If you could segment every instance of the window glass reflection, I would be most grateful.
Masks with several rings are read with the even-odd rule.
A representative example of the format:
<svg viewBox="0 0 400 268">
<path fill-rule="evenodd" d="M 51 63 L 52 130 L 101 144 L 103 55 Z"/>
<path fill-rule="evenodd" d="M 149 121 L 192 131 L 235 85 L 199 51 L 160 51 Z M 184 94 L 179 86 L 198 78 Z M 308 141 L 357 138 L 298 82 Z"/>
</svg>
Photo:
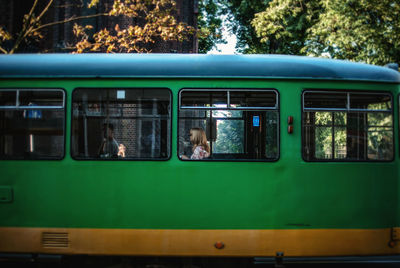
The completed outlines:
<svg viewBox="0 0 400 268">
<path fill-rule="evenodd" d="M 166 159 L 170 156 L 170 91 L 166 89 L 76 89 L 73 94 L 72 149 L 72 156 L 79 159 Z"/>
<path fill-rule="evenodd" d="M 278 148 L 279 118 L 277 92 L 273 90 L 225 90 L 224 94 L 217 90 L 200 91 L 184 89 L 180 93 L 181 104 L 179 112 L 179 131 L 178 136 L 179 142 L 178 149 L 180 158 L 184 160 L 261 160 L 265 161 L 277 159 L 279 152 Z M 207 99 L 209 104 L 201 106 L 195 106 L 188 99 L 198 100 Z M 221 102 L 221 95 L 225 97 L 225 102 Z"/>
<path fill-rule="evenodd" d="M 332 107 L 330 104 L 334 93 L 323 93 L 319 92 L 315 93 L 311 91 L 304 93 L 304 103 L 309 106 L 304 106 L 302 126 L 303 135 L 303 157 L 307 160 L 312 161 L 316 160 L 341 161 L 388 161 L 393 159 L 393 118 L 391 108 L 392 99 L 390 95 L 385 93 L 340 93 L 339 96 L 346 95 L 350 101 L 350 105 L 345 112 L 326 111 Z"/>
<path fill-rule="evenodd" d="M 57 89 L 39 90 L 35 89 L 25 90 L 0 90 L 0 158 L 5 159 L 61 159 L 64 155 L 64 129 L 65 121 L 64 98 L 64 91 Z M 21 103 L 26 103 L 26 107 L 22 107 Z M 19 104 L 17 101 L 18 94 L 20 98 Z M 26 97 L 29 96 L 29 101 Z"/>
</svg>

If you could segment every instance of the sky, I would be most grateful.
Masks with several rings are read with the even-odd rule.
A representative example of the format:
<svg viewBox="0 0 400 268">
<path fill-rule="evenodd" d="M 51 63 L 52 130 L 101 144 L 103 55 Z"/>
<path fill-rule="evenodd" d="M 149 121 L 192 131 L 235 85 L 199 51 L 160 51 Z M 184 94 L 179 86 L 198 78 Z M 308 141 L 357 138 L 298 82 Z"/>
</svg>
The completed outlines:
<svg viewBox="0 0 400 268">
<path fill-rule="evenodd" d="M 222 33 L 223 37 L 227 42 L 227 44 L 218 44 L 217 47 L 207 53 L 208 54 L 233 54 L 237 53 L 235 48 L 237 40 L 236 36 L 229 32 L 228 29 L 228 25 L 224 24 L 223 22 L 222 29 L 223 29 Z M 223 19 L 224 23 L 227 19 L 226 17 Z"/>
<path fill-rule="evenodd" d="M 237 41 L 236 36 L 229 33 L 224 33 L 224 35 L 225 38 L 227 42 L 227 44 L 218 44 L 217 47 L 212 50 L 207 53 L 209 54 L 235 54 L 236 52 L 235 46 Z M 225 36 L 225 34 L 227 34 L 227 36 Z"/>
</svg>

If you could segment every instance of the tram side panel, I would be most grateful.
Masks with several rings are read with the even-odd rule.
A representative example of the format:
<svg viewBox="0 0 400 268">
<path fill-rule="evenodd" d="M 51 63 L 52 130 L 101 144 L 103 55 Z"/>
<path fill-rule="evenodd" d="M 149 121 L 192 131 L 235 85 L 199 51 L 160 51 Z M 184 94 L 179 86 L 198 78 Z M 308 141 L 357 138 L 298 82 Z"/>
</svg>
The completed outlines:
<svg viewBox="0 0 400 268">
<path fill-rule="evenodd" d="M 302 118 L 300 83 L 268 82 L 268 88 L 275 88 L 279 93 L 279 106 L 273 106 L 277 101 L 274 91 L 267 90 L 266 112 L 259 113 L 268 115 L 275 133 L 276 111 L 268 108 L 279 107 L 280 132 L 280 155 L 278 161 L 239 161 L 215 159 L 200 161 L 179 160 L 180 153 L 170 152 L 171 158 L 148 161 L 125 161 L 113 158 L 111 149 L 100 159 L 91 159 L 93 150 L 85 151 L 85 144 L 99 138 L 86 133 L 87 141 L 78 135 L 85 135 L 85 119 L 92 119 L 105 133 L 98 131 L 107 140 L 109 130 L 117 131 L 120 116 L 125 111 L 118 111 L 117 107 L 144 107 L 140 114 L 131 113 L 126 117 L 137 125 L 159 128 L 173 144 L 183 138 L 188 143 L 190 133 L 179 132 L 178 126 L 191 118 L 200 126 L 214 126 L 210 113 L 221 124 L 235 120 L 242 125 L 245 114 L 249 117 L 242 128 L 248 132 L 259 126 L 258 115 L 245 112 L 227 115 L 225 110 L 215 111 L 196 110 L 197 114 L 177 114 L 169 118 L 165 103 L 170 99 L 170 93 L 156 89 L 149 102 L 121 103 L 121 99 L 143 93 L 121 89 L 84 96 L 85 91 L 76 91 L 78 101 L 74 102 L 72 90 L 76 85 L 66 90 L 71 109 L 66 113 L 71 122 L 65 129 L 65 137 L 83 148 L 76 151 L 75 159 L 71 158 L 68 147 L 62 161 L 36 160 L 6 160 L 0 162 L 2 173 L 1 184 L 10 186 L 13 194 L 12 201 L 0 204 L 1 214 L 7 216 L 1 219 L 1 235 L 7 243 L 0 243 L 0 250 L 6 252 L 32 252 L 74 254 L 180 255 L 203 256 L 272 256 L 279 249 L 291 256 L 348 255 L 386 254 L 396 252 L 396 248 L 388 248 L 385 236 L 396 221 L 392 208 L 396 206 L 397 190 L 393 187 L 398 181 L 392 175 L 399 171 L 396 162 L 344 162 L 304 161 L 301 157 L 301 126 Z M 265 89 L 265 82 L 223 81 L 212 83 L 217 90 L 217 103 L 228 96 L 226 88 L 250 90 L 233 91 L 234 101 L 240 100 L 247 94 L 260 94 L 254 88 Z M 294 134 L 287 132 L 287 117 L 294 115 Z M 187 88 L 199 87 L 206 88 L 207 82 L 197 81 L 187 84 Z M 102 116 L 106 102 L 116 115 Z M 97 107 L 90 97 L 98 101 L 102 93 L 107 101 Z M 318 88 L 335 87 L 326 83 L 303 85 Z M 78 87 L 95 87 L 99 82 L 87 81 Z M 163 120 L 174 126 L 169 132 L 163 131 Z M 145 80 L 140 86 L 154 89 L 154 84 Z M 220 240 L 227 246 L 221 250 L 213 246 Z M 115 88 L 115 81 L 102 83 L 104 87 Z M 91 114 L 84 114 L 85 97 Z M 169 85 L 173 90 L 172 95 L 179 95 L 177 86 Z M 141 151 L 145 156 L 157 155 L 155 150 L 149 152 Z M 37 87 L 49 87 L 48 81 L 42 81 Z M 23 88 L 33 81 L 28 81 L 18 85 Z M 116 140 L 124 137 L 114 133 Z M 329 117 L 330 112 L 318 111 Z M 75 115 L 76 130 L 72 127 Z M 253 160 L 258 154 L 253 149 Z M 199 98 L 187 98 L 189 102 Z M 323 151 L 329 156 L 329 148 Z M 356 246 L 360 239 L 364 244 Z M 162 149 L 157 154 L 162 157 Z"/>
</svg>

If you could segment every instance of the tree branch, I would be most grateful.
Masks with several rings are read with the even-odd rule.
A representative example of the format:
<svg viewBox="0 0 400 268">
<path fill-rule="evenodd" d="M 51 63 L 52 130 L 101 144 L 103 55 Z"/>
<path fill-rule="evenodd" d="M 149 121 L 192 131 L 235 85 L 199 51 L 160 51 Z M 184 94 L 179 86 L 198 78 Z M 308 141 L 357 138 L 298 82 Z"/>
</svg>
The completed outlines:
<svg viewBox="0 0 400 268">
<path fill-rule="evenodd" d="M 35 0 L 35 1 L 29 13 L 20 33 L 19 34 L 15 43 L 12 49 L 7 53 L 12 54 L 18 49 L 21 42 L 31 34 L 40 30 L 44 28 L 73 21 L 108 15 L 108 13 L 101 13 L 93 15 L 83 16 L 77 17 L 73 17 L 60 21 L 49 23 L 35 27 L 40 20 L 48 11 L 51 5 L 53 4 L 54 0 L 50 0 L 46 6 L 42 11 L 39 16 L 35 18 L 33 22 L 32 21 L 33 14 L 39 0 Z M 0 49 L 1 53 L 5 51 L 4 49 Z"/>
<path fill-rule="evenodd" d="M 36 18 L 36 21 L 39 21 L 44 14 L 46 13 L 53 2 L 55 0 L 50 0 L 47 5 L 43 10 L 40 15 Z"/>
<path fill-rule="evenodd" d="M 30 22 L 34 11 L 38 2 L 38 0 L 35 0 L 35 1 L 31 9 L 23 26 L 12 49 L 10 50 L 9 54 L 13 54 L 14 52 L 19 46 L 23 39 L 27 36 L 28 28 Z"/>
<path fill-rule="evenodd" d="M 35 0 L 35 1 L 28 15 L 28 20 L 27 21 L 29 22 L 31 17 L 32 17 L 34 10 L 35 9 L 38 2 L 38 0 Z"/>
<path fill-rule="evenodd" d="M 4 48 L 0 47 L 0 51 L 5 54 L 8 54 L 7 50 L 3 49 Z"/>
<path fill-rule="evenodd" d="M 36 28 L 33 28 L 32 31 L 37 31 L 44 28 L 60 24 L 62 24 L 77 20 L 92 18 L 102 16 L 106 16 L 109 14 L 107 13 L 100 13 L 98 14 L 91 15 L 76 17 L 72 17 L 68 19 L 61 21 L 54 22 L 42 25 Z"/>
</svg>

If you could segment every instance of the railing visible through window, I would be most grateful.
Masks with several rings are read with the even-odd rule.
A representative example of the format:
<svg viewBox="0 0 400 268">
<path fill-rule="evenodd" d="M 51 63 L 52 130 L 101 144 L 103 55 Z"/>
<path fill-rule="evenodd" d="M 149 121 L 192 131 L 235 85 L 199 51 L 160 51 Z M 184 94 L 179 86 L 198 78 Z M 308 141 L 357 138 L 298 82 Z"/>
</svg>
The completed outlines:
<svg viewBox="0 0 400 268">
<path fill-rule="evenodd" d="M 59 89 L 0 89 L 0 159 L 61 159 L 64 155 L 65 98 L 65 94 L 63 90 Z"/>
<path fill-rule="evenodd" d="M 303 158 L 308 161 L 389 161 L 393 159 L 393 129 L 392 98 L 391 94 L 387 93 L 331 91 L 307 91 L 303 92 L 302 139 Z"/>
<path fill-rule="evenodd" d="M 180 158 L 184 160 L 215 160 L 272 161 L 279 158 L 279 111 L 278 92 L 273 89 L 182 89 L 179 95 L 179 129 L 178 136 L 179 142 L 178 149 Z"/>
</svg>

